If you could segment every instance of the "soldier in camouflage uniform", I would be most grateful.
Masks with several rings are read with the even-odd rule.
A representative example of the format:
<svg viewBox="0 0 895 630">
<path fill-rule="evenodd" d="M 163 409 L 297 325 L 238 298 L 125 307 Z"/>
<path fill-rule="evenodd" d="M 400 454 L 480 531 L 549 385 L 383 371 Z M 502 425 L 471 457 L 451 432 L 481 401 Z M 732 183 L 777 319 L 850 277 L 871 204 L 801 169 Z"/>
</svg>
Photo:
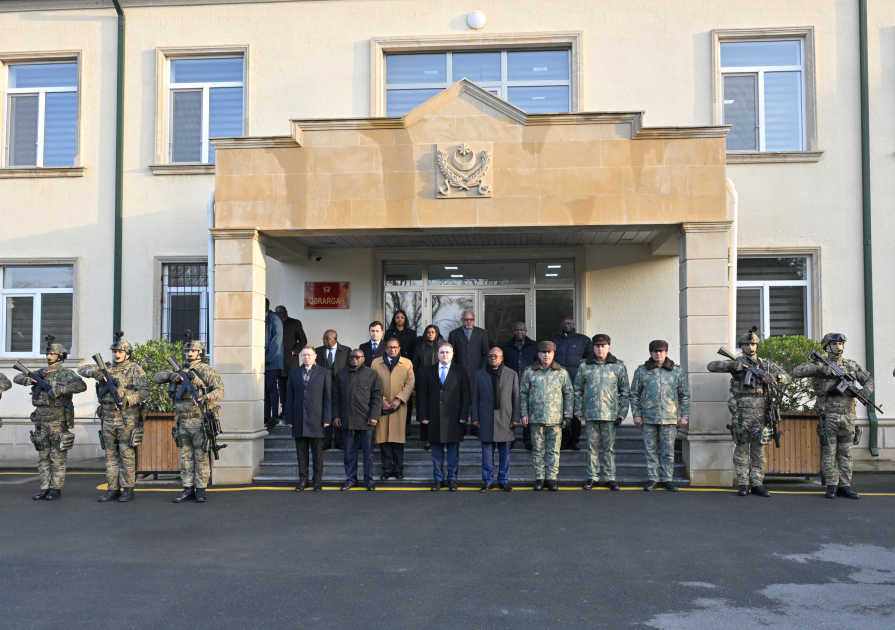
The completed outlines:
<svg viewBox="0 0 895 630">
<path fill-rule="evenodd" d="M 762 486 L 766 464 L 765 447 L 771 440 L 771 433 L 766 420 L 766 412 L 768 408 L 768 388 L 766 384 L 755 379 L 737 361 L 720 360 L 711 362 L 706 366 L 710 372 L 731 374 L 728 407 L 732 414 L 731 432 L 734 440 L 733 464 L 737 477 L 739 496 L 747 496 L 750 480 L 752 486 L 751 493 L 766 497 L 770 494 Z M 789 375 L 779 366 L 771 361 L 758 359 L 756 353 L 760 339 L 757 333 L 758 327 L 754 327 L 737 341 L 745 357 L 757 362 L 760 369 L 773 376 L 781 388 L 791 382 Z M 753 381 L 750 386 L 746 381 Z"/>
<path fill-rule="evenodd" d="M 797 366 L 794 371 L 794 376 L 801 378 L 813 377 L 816 396 L 816 409 L 821 416 L 818 428 L 822 449 L 822 473 L 827 485 L 826 497 L 833 499 L 837 494 L 856 500 L 860 496 L 850 488 L 852 463 L 851 446 L 860 440 L 861 430 L 855 426 L 856 420 L 854 396 L 848 391 L 841 395 L 830 391 L 840 382 L 830 369 L 817 360 Z M 870 374 L 856 362 L 843 357 L 846 336 L 838 333 L 829 333 L 822 338 L 821 345 L 829 361 L 838 365 L 843 371 L 854 375 L 863 388 L 862 393 L 868 397 L 874 391 L 874 381 Z"/>
<path fill-rule="evenodd" d="M 580 363 L 574 383 L 574 415 L 585 423 L 588 445 L 588 478 L 583 487 L 586 491 L 598 484 L 601 465 L 610 489 L 616 491 L 620 489 L 615 480 L 616 469 L 614 448 L 617 428 L 621 425 L 628 411 L 630 394 L 629 379 L 625 365 L 610 353 L 610 337 L 604 333 L 592 337 L 593 353 Z"/>
<path fill-rule="evenodd" d="M 71 407 L 73 394 L 84 392 L 87 384 L 72 370 L 62 367 L 62 363 L 67 357 L 67 351 L 62 344 L 54 343 L 54 335 L 47 335 L 45 353 L 49 367 L 37 371 L 41 378 L 53 388 L 56 398 L 51 397 L 46 391 L 41 391 L 37 399 L 31 401 L 35 408 L 31 416 L 32 421 L 36 423 L 36 430 L 31 436 L 39 455 L 38 469 L 41 479 L 41 491 L 32 497 L 35 500 L 55 500 L 61 498 L 61 489 L 64 485 L 67 462 L 67 455 L 74 442 L 74 434 L 69 431 L 74 424 L 74 413 L 63 405 L 63 401 Z M 34 386 L 36 382 L 24 374 L 14 376 L 14 383 L 25 386 Z"/>
<path fill-rule="evenodd" d="M 573 414 L 573 390 L 571 380 L 566 370 L 554 361 L 555 343 L 543 340 L 538 347 L 538 360 L 524 371 L 520 387 L 520 412 L 524 426 L 531 426 L 533 448 L 532 452 L 536 479 L 533 490 L 541 491 L 546 483 L 549 490 L 554 491 L 558 490 L 557 480 L 562 430 L 568 423 Z"/>
<path fill-rule="evenodd" d="M 666 490 L 674 492 L 678 489 L 672 484 L 674 460 L 674 448 L 678 425 L 687 426 L 690 408 L 690 394 L 687 378 L 682 369 L 667 357 L 668 343 L 663 340 L 655 340 L 649 343 L 650 359 L 636 369 L 631 385 L 631 409 L 635 425 L 641 426 L 646 450 L 649 480 L 644 487 L 644 491 L 653 491 L 660 482 Z"/>
<path fill-rule="evenodd" d="M 11 389 L 11 383 L 7 377 L 0 372 L 0 398 L 2 398 L 2 392 Z M 0 418 L 0 427 L 2 427 L 2 418 Z"/>
<path fill-rule="evenodd" d="M 209 456 L 210 444 L 203 431 L 202 414 L 188 392 L 184 392 L 181 398 L 175 400 L 175 432 L 181 455 L 181 476 L 184 488 L 182 493 L 172 501 L 179 503 L 193 499 L 199 502 L 206 502 L 205 489 L 209 482 L 211 471 Z M 199 395 L 202 402 L 211 405 L 224 397 L 224 386 L 219 374 L 207 363 L 202 362 L 205 352 L 204 344 L 192 338 L 192 334 L 187 330 L 188 342 L 183 346 L 184 369 L 192 369 L 195 377 L 192 382 Z M 152 377 L 155 383 L 181 383 L 183 379 L 174 371 L 161 371 Z"/>
<path fill-rule="evenodd" d="M 100 441 L 105 453 L 107 484 L 107 492 L 98 498 L 99 502 L 113 501 L 126 502 L 135 498 L 134 489 L 136 482 L 136 460 L 135 447 L 141 443 L 143 434 L 143 404 L 149 397 L 149 382 L 142 367 L 131 361 L 133 349 L 130 343 L 121 339 L 123 332 L 117 332 L 110 348 L 113 354 L 113 363 L 103 366 L 117 383 L 117 389 L 123 408 L 116 407 L 111 392 L 106 392 L 99 400 L 98 414 L 101 422 Z M 97 379 L 96 389 L 98 397 L 105 382 L 105 377 L 97 364 L 83 365 L 77 372 L 81 377 Z"/>
</svg>

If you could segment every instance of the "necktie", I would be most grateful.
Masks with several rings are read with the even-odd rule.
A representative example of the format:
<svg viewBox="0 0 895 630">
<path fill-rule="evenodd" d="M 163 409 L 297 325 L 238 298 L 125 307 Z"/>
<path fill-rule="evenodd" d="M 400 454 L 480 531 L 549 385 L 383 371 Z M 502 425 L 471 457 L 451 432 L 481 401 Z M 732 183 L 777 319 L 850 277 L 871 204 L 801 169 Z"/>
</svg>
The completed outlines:
<svg viewBox="0 0 895 630">
<path fill-rule="evenodd" d="M 378 347 L 378 342 L 373 342 L 372 347 L 373 352 L 375 353 Z"/>
<path fill-rule="evenodd" d="M 446 376 L 446 372 L 447 368 L 446 366 L 442 366 L 441 368 L 441 372 L 440 379 L 442 385 L 444 384 Z"/>
<path fill-rule="evenodd" d="M 332 368 L 334 363 L 333 349 L 329 349 L 328 351 L 327 360 L 327 366 L 328 368 Z"/>
</svg>

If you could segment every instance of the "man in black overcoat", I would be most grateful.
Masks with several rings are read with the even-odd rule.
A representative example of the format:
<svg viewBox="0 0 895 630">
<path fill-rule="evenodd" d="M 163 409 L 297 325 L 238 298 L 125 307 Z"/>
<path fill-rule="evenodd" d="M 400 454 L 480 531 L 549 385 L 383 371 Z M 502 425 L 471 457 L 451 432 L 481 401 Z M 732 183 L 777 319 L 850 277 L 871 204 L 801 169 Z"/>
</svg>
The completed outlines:
<svg viewBox="0 0 895 630">
<path fill-rule="evenodd" d="M 332 372 L 314 363 L 317 357 L 314 349 L 309 346 L 301 350 L 300 357 L 303 366 L 291 371 L 287 383 L 285 424 L 292 428 L 292 435 L 296 442 L 300 482 L 294 491 L 298 492 L 309 486 L 308 479 L 309 450 L 313 452 L 313 485 L 315 491 L 322 491 L 323 457 L 323 441 L 325 428 L 331 426 L 332 416 Z"/>
<path fill-rule="evenodd" d="M 344 441 L 344 463 L 347 480 L 340 490 L 348 490 L 357 484 L 358 448 L 362 449 L 363 456 L 364 482 L 368 490 L 375 490 L 372 474 L 373 468 L 373 430 L 380 418 L 383 398 L 382 384 L 376 371 L 364 365 L 364 353 L 359 348 L 351 352 L 348 359 L 349 365 L 338 372 L 334 380 L 332 398 L 335 430 L 342 430 Z"/>
<path fill-rule="evenodd" d="M 285 306 L 281 305 L 275 308 L 275 312 L 282 321 L 283 329 L 283 348 L 284 352 L 283 365 L 278 381 L 282 409 L 278 418 L 283 419 L 285 415 L 285 402 L 288 376 L 290 371 L 300 366 L 299 353 L 307 344 L 307 338 L 300 320 L 289 317 Z"/>
</svg>

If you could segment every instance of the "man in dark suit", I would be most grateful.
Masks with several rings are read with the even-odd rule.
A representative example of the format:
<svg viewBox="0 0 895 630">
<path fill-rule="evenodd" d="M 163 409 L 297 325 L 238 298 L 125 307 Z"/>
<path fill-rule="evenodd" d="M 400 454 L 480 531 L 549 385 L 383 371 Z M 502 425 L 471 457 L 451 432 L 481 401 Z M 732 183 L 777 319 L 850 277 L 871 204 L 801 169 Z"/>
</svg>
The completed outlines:
<svg viewBox="0 0 895 630">
<path fill-rule="evenodd" d="M 369 327 L 369 331 L 370 341 L 360 344 L 359 348 L 362 352 L 364 356 L 364 365 L 370 368 L 374 359 L 381 357 L 385 355 L 385 345 L 382 341 L 384 332 L 382 323 L 378 321 L 373 321 Z"/>
<path fill-rule="evenodd" d="M 283 419 L 285 414 L 285 401 L 288 375 L 290 371 L 300 366 L 299 353 L 307 344 L 307 338 L 300 320 L 289 317 L 285 306 L 281 305 L 275 308 L 275 312 L 282 321 L 283 331 L 283 366 L 278 381 L 280 396 L 282 408 L 278 418 Z"/>
<path fill-rule="evenodd" d="M 347 365 L 351 348 L 338 343 L 336 330 L 329 329 L 323 334 L 323 345 L 315 349 L 316 353 L 316 364 L 329 370 L 334 377 L 336 373 Z M 339 450 L 343 449 L 343 439 L 340 431 L 335 431 L 332 425 L 326 429 L 323 444 L 323 450 L 334 448 Z"/>
<path fill-rule="evenodd" d="M 515 323 L 513 327 L 514 337 L 500 348 L 503 353 L 505 366 L 517 372 L 520 382 L 525 369 L 537 360 L 537 343 L 528 337 L 526 324 L 520 321 Z M 526 449 L 532 451 L 531 431 L 530 427 L 526 426 L 523 429 L 523 442 Z"/>
<path fill-rule="evenodd" d="M 580 362 L 588 357 L 592 351 L 591 339 L 585 335 L 576 332 L 573 317 L 567 317 L 562 320 L 562 331 L 554 336 L 552 340 L 556 347 L 554 360 L 567 370 L 573 384 L 577 373 Z M 579 450 L 579 442 L 581 431 L 581 422 L 575 418 L 572 418 L 567 427 L 563 429 L 561 449 Z"/>
<path fill-rule="evenodd" d="M 300 482 L 294 491 L 298 492 L 309 486 L 308 479 L 309 451 L 313 452 L 313 484 L 315 492 L 322 490 L 323 459 L 323 441 L 325 428 L 330 427 L 332 419 L 332 394 L 331 389 L 332 375 L 330 371 L 315 364 L 316 352 L 309 346 L 301 350 L 300 357 L 302 367 L 291 371 L 287 382 L 286 410 L 285 421 L 287 426 L 292 427 L 292 435 L 296 442 Z"/>
<path fill-rule="evenodd" d="M 373 429 L 378 423 L 381 414 L 383 398 L 383 391 L 380 379 L 376 371 L 364 366 L 364 354 L 360 349 L 352 350 L 349 356 L 349 366 L 342 369 L 336 374 L 333 385 L 333 412 L 335 416 L 333 423 L 336 430 L 342 429 L 345 444 L 344 461 L 346 481 L 340 490 L 348 490 L 357 484 L 358 447 L 362 448 L 363 458 L 364 482 L 368 490 L 375 490 L 372 474 L 373 470 Z"/>
<path fill-rule="evenodd" d="M 452 346 L 445 342 L 438 349 L 438 363 L 428 367 L 423 371 L 424 381 L 419 389 L 420 398 L 418 411 L 420 422 L 428 426 L 433 464 L 433 475 L 435 480 L 431 490 L 436 491 L 444 487 L 446 478 L 450 491 L 457 491 L 457 477 L 459 465 L 459 447 L 464 438 L 466 420 L 469 414 L 471 399 L 470 383 L 465 370 L 453 361 L 454 355 Z M 445 448 L 447 452 L 447 473 L 445 476 Z"/>
<path fill-rule="evenodd" d="M 475 326 L 475 314 L 470 311 L 465 311 L 461 316 L 462 326 L 453 330 L 449 334 L 448 341 L 454 349 L 454 360 L 466 371 L 469 384 L 473 381 L 477 372 L 486 365 L 486 358 L 489 348 L 487 330 Z M 479 435 L 476 427 L 470 426 L 472 435 Z"/>
</svg>

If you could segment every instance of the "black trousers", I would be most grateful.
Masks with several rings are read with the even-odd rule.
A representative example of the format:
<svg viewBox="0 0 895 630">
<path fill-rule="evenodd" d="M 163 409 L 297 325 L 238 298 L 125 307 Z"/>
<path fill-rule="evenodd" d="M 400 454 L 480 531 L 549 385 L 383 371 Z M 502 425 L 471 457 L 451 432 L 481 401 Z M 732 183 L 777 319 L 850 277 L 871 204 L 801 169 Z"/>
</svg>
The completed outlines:
<svg viewBox="0 0 895 630">
<path fill-rule="evenodd" d="M 333 424 L 328 425 L 330 426 L 324 428 L 323 449 L 323 450 L 327 450 L 334 448 L 341 450 L 343 449 L 343 440 L 342 429 L 338 428 L 335 428 Z"/>
<path fill-rule="evenodd" d="M 561 449 L 570 449 L 572 444 L 578 444 L 581 433 L 581 422 L 573 417 L 566 428 L 562 432 L 562 438 Z"/>
<path fill-rule="evenodd" d="M 403 473 L 404 457 L 404 453 L 405 443 L 393 443 L 387 442 L 380 444 L 380 451 L 382 468 L 384 473 L 394 474 L 397 473 Z"/>
<path fill-rule="evenodd" d="M 373 481 L 372 473 L 373 469 L 373 446 L 374 430 L 360 431 L 343 430 L 343 437 L 345 446 L 344 457 L 344 463 L 347 481 L 357 482 L 358 462 L 358 449 L 362 451 L 364 485 L 369 486 Z"/>
<path fill-rule="evenodd" d="M 322 481 L 323 467 L 323 438 L 295 438 L 300 480 L 303 484 L 309 480 L 309 452 L 313 452 L 313 482 Z"/>
<path fill-rule="evenodd" d="M 531 436 L 531 430 L 530 426 L 523 426 L 523 442 L 526 448 L 528 448 L 532 445 Z"/>
<path fill-rule="evenodd" d="M 282 417 L 285 415 L 285 405 L 287 389 L 288 376 L 279 376 L 278 381 L 278 386 L 280 397 L 280 405 L 279 416 Z"/>
</svg>

